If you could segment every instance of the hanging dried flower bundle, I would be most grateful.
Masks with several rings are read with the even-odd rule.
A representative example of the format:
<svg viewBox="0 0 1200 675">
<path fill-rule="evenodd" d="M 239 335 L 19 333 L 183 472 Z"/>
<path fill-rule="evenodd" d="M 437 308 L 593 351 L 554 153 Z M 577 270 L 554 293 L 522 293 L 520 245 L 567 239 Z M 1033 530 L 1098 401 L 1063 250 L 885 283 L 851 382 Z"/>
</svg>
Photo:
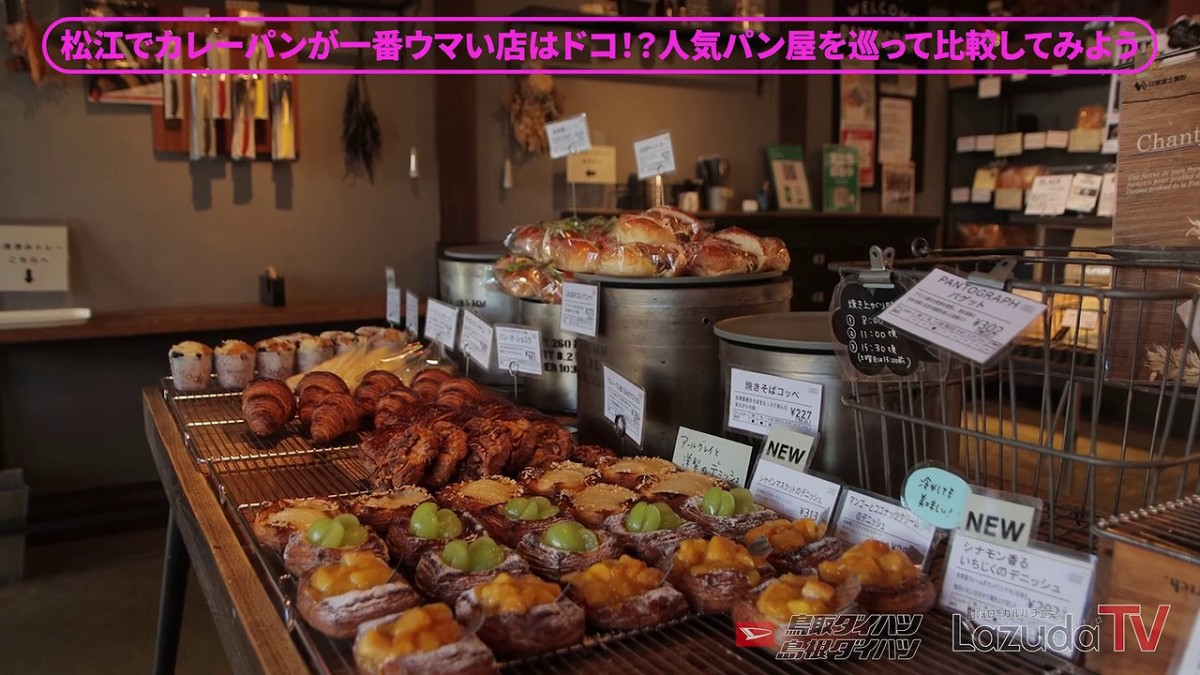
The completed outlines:
<svg viewBox="0 0 1200 675">
<path fill-rule="evenodd" d="M 507 105 L 513 140 L 520 150 L 528 155 L 541 156 L 546 155 L 549 150 L 544 127 L 546 123 L 559 119 L 562 115 L 562 97 L 555 89 L 553 79 L 547 75 L 531 75 L 518 78 L 511 89 Z"/>
</svg>

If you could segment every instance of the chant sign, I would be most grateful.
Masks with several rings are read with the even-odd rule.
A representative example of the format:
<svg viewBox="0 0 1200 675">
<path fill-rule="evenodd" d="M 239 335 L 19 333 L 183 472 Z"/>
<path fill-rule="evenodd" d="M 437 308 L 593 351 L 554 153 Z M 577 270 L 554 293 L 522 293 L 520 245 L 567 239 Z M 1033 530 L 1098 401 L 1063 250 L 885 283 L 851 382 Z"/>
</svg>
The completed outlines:
<svg viewBox="0 0 1200 675">
<path fill-rule="evenodd" d="M 681 426 L 677 434 L 673 457 L 673 462 L 683 469 L 701 472 L 740 486 L 745 485 L 752 452 L 752 448 L 747 445 Z"/>
<path fill-rule="evenodd" d="M 870 377 L 886 372 L 902 377 L 913 374 L 923 362 L 936 362 L 937 358 L 922 346 L 879 321 L 878 315 L 904 292 L 897 286 L 870 288 L 859 282 L 843 282 L 839 296 L 839 306 L 832 315 L 834 337 L 847 348 L 847 357 L 854 370 Z"/>
</svg>

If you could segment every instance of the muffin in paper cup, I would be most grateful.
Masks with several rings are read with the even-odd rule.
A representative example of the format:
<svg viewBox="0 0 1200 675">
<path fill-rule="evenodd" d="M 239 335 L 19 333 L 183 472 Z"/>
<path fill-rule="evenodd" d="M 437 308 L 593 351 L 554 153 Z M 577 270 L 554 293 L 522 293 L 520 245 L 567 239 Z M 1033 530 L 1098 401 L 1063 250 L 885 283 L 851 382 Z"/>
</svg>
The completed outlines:
<svg viewBox="0 0 1200 675">
<path fill-rule="evenodd" d="M 257 354 L 257 367 L 259 377 L 283 380 L 289 379 L 295 372 L 296 350 L 294 343 L 282 338 L 273 338 L 258 342 L 255 346 Z"/>
<path fill-rule="evenodd" d="M 169 350 L 169 359 L 173 384 L 177 390 L 185 392 L 205 391 L 209 388 L 213 362 L 213 351 L 207 346 L 195 341 L 186 341 L 175 345 Z"/>
<path fill-rule="evenodd" d="M 333 342 L 327 338 L 311 336 L 300 339 L 296 354 L 296 372 L 303 373 L 313 370 L 336 354 Z"/>
<path fill-rule="evenodd" d="M 226 389 L 243 389 L 254 378 L 256 361 L 256 353 L 254 348 L 245 342 L 238 340 L 225 340 L 218 345 L 214 352 L 215 369 L 219 386 Z"/>
</svg>

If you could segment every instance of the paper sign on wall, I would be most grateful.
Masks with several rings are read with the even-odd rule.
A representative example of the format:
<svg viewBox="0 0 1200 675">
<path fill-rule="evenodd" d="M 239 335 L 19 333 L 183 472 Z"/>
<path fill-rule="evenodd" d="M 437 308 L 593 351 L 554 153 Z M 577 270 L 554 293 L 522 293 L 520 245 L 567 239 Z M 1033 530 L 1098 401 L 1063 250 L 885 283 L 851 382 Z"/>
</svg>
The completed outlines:
<svg viewBox="0 0 1200 675">
<path fill-rule="evenodd" d="M 932 269 L 924 279 L 879 314 L 880 320 L 900 330 L 982 365 L 988 363 L 1006 346 L 1045 311 L 1045 305 L 996 289 L 973 284 L 966 279 L 940 269 Z"/>
<path fill-rule="evenodd" d="M 498 366 L 502 372 L 515 373 L 537 377 L 541 376 L 543 371 L 540 330 L 533 328 L 510 326 L 495 326 L 495 334 Z"/>
<path fill-rule="evenodd" d="M 606 365 L 603 367 L 604 387 L 604 417 L 618 427 L 623 425 L 625 434 L 639 446 L 643 443 L 645 408 L 645 390 Z"/>
<path fill-rule="evenodd" d="M 67 228 L 63 226 L 42 226 L 0 225 L 0 291 L 69 291 Z"/>
<path fill-rule="evenodd" d="M 834 536 L 850 546 L 872 539 L 881 541 L 901 550 L 915 563 L 922 564 L 933 545 L 937 531 L 935 527 L 923 522 L 902 505 L 891 499 L 848 488 L 843 492 L 834 527 Z"/>
<path fill-rule="evenodd" d="M 727 419 L 729 428 L 765 435 L 772 427 L 779 425 L 805 433 L 813 434 L 819 432 L 822 398 L 822 384 L 785 378 L 734 368 L 731 372 L 731 389 Z"/>
<path fill-rule="evenodd" d="M 667 174 L 675 171 L 675 161 L 670 132 L 664 132 L 654 136 L 633 142 L 639 179 L 645 180 L 657 175 Z"/>
<path fill-rule="evenodd" d="M 486 321 L 473 312 L 465 310 L 463 314 L 463 321 L 461 339 L 461 350 L 472 360 L 486 370 L 490 366 L 494 333 L 491 325 Z"/>
<path fill-rule="evenodd" d="M 420 317 L 419 304 L 419 296 L 410 290 L 405 293 L 405 329 L 415 338 L 418 334 Z"/>
<path fill-rule="evenodd" d="M 673 463 L 687 470 L 701 472 L 740 486 L 745 485 L 753 448 L 747 445 L 681 426 L 678 431 L 673 455 Z"/>
<path fill-rule="evenodd" d="M 591 148 L 590 137 L 586 114 L 580 114 L 551 122 L 545 125 L 550 157 L 556 159 L 572 154 L 584 152 Z"/>
<path fill-rule="evenodd" d="M 756 466 L 754 476 L 749 487 L 755 501 L 791 519 L 811 518 L 819 523 L 827 522 L 836 508 L 841 489 L 839 484 L 811 474 L 795 470 L 791 465 L 762 454 Z"/>
<path fill-rule="evenodd" d="M 457 324 L 459 309 L 443 302 L 430 298 L 427 302 L 426 320 L 424 330 L 424 338 L 439 343 L 447 349 L 454 350 L 457 346 L 456 340 L 457 336 Z"/>
<path fill-rule="evenodd" d="M 597 332 L 599 289 L 596 285 L 566 282 L 562 283 L 562 304 L 560 330 L 590 337 L 595 337 Z"/>
<path fill-rule="evenodd" d="M 960 531 L 953 533 L 948 551 L 939 604 L 947 611 L 970 616 L 975 624 L 992 627 L 1025 627 L 1024 639 L 1038 645 L 1038 636 L 1052 637 L 1051 627 L 1060 626 L 1067 632 L 1058 638 L 1047 640 L 1040 645 L 1052 652 L 1069 659 L 1075 655 L 1075 635 L 1090 611 L 1088 602 L 1094 574 L 1094 559 L 1087 559 L 1034 546 L 1021 552 L 970 536 Z M 969 650 L 971 643 L 969 636 L 964 636 L 963 645 Z"/>
</svg>

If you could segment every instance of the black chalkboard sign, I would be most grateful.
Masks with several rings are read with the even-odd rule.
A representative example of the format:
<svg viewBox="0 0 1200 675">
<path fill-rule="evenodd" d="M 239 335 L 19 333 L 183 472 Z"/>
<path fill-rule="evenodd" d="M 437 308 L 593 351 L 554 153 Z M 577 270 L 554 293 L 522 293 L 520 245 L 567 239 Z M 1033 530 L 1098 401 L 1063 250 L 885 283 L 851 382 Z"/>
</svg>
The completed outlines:
<svg viewBox="0 0 1200 675">
<path fill-rule="evenodd" d="M 842 281 L 838 295 L 838 307 L 832 315 L 833 329 L 836 339 L 846 347 L 846 357 L 855 370 L 865 375 L 874 376 L 887 372 L 902 377 L 914 374 L 923 363 L 936 363 L 940 359 L 924 346 L 915 342 L 879 320 L 878 315 L 903 294 L 904 290 L 897 286 L 870 288 L 860 282 Z"/>
</svg>

